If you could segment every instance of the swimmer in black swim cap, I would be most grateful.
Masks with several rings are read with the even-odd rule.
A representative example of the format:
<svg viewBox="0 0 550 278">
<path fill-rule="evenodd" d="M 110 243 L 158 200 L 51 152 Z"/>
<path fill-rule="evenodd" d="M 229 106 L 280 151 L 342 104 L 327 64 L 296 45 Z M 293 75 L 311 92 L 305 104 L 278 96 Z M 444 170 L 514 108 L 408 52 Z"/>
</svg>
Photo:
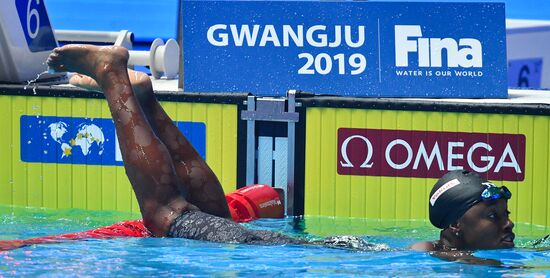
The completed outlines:
<svg viewBox="0 0 550 278">
<path fill-rule="evenodd" d="M 511 197 L 511 193 L 505 186 L 499 187 L 480 177 L 477 173 L 461 170 L 447 173 L 437 181 L 430 194 L 429 205 L 429 215 L 431 223 L 438 228 L 442 229 L 439 240 L 431 242 L 421 242 L 410 247 L 415 250 L 428 251 L 469 250 L 512 248 L 514 244 L 513 222 L 509 218 L 507 203 Z"/>
</svg>

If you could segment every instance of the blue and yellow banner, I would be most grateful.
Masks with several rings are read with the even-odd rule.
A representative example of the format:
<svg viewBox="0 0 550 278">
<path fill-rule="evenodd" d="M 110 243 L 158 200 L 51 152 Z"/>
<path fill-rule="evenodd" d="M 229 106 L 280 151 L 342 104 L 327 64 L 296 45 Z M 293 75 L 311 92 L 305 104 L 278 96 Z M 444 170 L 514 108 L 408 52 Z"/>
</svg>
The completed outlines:
<svg viewBox="0 0 550 278">
<path fill-rule="evenodd" d="M 122 159 L 112 119 L 101 118 L 97 119 L 74 117 L 34 116 L 23 115 L 20 119 L 21 145 L 21 160 L 25 162 L 57 163 L 64 164 L 107 165 L 123 165 Z M 206 128 L 204 123 L 198 122 L 175 122 L 177 126 L 188 139 L 202 157 L 205 157 L 206 141 Z"/>
</svg>

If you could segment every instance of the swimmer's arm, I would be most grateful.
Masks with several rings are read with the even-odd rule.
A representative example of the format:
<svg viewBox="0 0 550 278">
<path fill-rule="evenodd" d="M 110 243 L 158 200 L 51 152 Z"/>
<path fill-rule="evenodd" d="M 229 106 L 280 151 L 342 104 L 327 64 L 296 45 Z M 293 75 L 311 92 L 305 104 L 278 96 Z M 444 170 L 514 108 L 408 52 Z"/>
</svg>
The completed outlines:
<svg viewBox="0 0 550 278">
<path fill-rule="evenodd" d="M 0 252 L 4 251 L 8 251 L 28 246 L 38 244 L 51 244 L 63 242 L 60 240 L 44 239 L 36 238 L 35 239 L 21 240 L 0 240 Z"/>
<path fill-rule="evenodd" d="M 23 247 L 29 245 L 22 241 L 14 240 L 13 241 L 9 240 L 1 240 L 0 243 L 0 252 L 5 251 L 7 251 Z"/>
<path fill-rule="evenodd" d="M 436 246 L 435 242 L 430 241 L 426 241 L 424 242 L 418 242 L 409 247 L 409 249 L 417 251 L 435 251 Z"/>
<path fill-rule="evenodd" d="M 444 260 L 455 262 L 468 264 L 475 265 L 490 266 L 504 268 L 528 268 L 527 266 L 519 265 L 507 265 L 503 264 L 500 260 L 484 258 L 477 257 L 473 255 L 471 251 L 434 251 L 430 253 L 431 255 Z"/>
<path fill-rule="evenodd" d="M 476 265 L 497 266 L 502 266 L 502 262 L 500 260 L 480 258 L 475 256 L 469 251 L 435 251 L 430 253 L 436 257 L 444 260 L 456 262 Z"/>
</svg>

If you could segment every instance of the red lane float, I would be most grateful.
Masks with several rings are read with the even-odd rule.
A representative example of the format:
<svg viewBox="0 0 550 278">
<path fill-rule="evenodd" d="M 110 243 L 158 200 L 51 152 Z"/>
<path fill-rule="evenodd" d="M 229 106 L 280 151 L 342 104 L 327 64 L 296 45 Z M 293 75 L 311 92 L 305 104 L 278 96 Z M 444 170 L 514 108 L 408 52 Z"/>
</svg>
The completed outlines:
<svg viewBox="0 0 550 278">
<path fill-rule="evenodd" d="M 276 189 L 270 186 L 261 184 L 257 184 L 244 187 L 226 195 L 226 198 L 233 220 L 237 222 L 246 222 L 260 218 L 280 218 L 284 217 L 284 206 L 280 196 Z"/>
</svg>

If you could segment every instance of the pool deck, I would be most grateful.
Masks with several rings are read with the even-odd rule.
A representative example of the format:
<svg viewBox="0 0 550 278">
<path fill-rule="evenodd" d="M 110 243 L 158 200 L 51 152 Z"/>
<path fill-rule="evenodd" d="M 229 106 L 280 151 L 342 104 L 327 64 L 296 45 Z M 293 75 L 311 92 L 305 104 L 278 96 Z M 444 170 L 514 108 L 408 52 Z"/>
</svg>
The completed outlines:
<svg viewBox="0 0 550 278">
<path fill-rule="evenodd" d="M 480 99 L 458 98 L 359 98 L 362 99 L 368 99 L 372 100 L 379 99 L 389 100 L 393 99 L 397 101 L 430 102 L 435 102 L 450 103 L 454 102 L 459 103 L 465 103 L 478 104 L 482 103 L 487 104 L 493 103 L 498 104 L 546 104 L 550 105 L 550 90 L 509 89 L 508 92 L 509 95 L 507 99 Z M 177 93 L 184 94 L 178 88 L 178 80 L 152 79 L 153 84 L 153 88 L 156 92 L 161 94 L 166 93 L 172 94 Z M 343 96 L 342 99 L 346 99 Z"/>
<path fill-rule="evenodd" d="M 451 104 L 475 106 L 484 105 L 495 105 L 501 107 L 504 105 L 512 107 L 517 106 L 533 108 L 540 108 L 542 114 L 546 114 L 542 110 L 550 110 L 550 90 L 512 89 L 508 89 L 508 98 L 504 99 L 482 99 L 460 98 L 383 98 L 373 97 L 357 98 L 328 96 L 320 95 L 313 98 L 313 101 L 305 101 L 309 103 L 315 103 L 329 99 L 335 101 L 341 100 L 345 102 L 352 101 L 358 105 L 361 103 L 371 103 L 375 102 L 384 103 L 392 103 L 401 104 L 406 103 L 423 105 L 430 104 L 437 104 L 445 106 Z M 218 97 L 220 93 L 195 93 L 183 92 L 178 89 L 178 80 L 154 79 L 152 77 L 153 89 L 158 95 L 193 96 L 200 95 L 207 98 L 210 95 Z M 77 90 L 74 86 L 67 84 L 62 85 L 53 85 L 52 88 L 63 89 L 70 91 L 74 89 Z M 33 89 L 32 85 L 26 89 Z M 232 95 L 229 93 L 222 93 L 225 95 Z M 1 89 L 4 84 L 0 84 Z M 240 93 L 235 95 L 243 95 Z M 8 85 L 13 88 L 13 85 Z"/>
</svg>

